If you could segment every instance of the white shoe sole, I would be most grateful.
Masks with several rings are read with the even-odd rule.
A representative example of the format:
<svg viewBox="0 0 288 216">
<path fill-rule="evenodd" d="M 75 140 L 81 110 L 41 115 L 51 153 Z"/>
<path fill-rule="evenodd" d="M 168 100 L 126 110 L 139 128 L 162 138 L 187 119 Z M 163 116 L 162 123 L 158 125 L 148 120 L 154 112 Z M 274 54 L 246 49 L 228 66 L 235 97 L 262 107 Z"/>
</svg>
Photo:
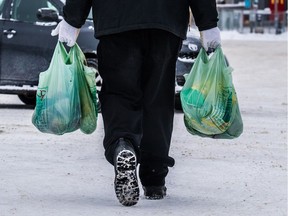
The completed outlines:
<svg viewBox="0 0 288 216">
<path fill-rule="evenodd" d="M 125 206 L 131 206 L 137 204 L 137 203 L 139 199 L 139 189 L 136 171 L 137 165 L 136 157 L 134 153 L 128 150 L 122 150 L 117 156 L 116 160 L 115 169 L 116 170 L 115 177 L 115 192 L 118 199 L 121 204 Z"/>
</svg>

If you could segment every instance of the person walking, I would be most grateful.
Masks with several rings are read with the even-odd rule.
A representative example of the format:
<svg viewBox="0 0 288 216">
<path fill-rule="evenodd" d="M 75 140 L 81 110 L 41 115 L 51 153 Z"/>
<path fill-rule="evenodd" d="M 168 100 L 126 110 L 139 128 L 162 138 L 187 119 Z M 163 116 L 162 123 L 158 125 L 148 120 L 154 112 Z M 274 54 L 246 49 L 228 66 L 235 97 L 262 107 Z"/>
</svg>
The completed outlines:
<svg viewBox="0 0 288 216">
<path fill-rule="evenodd" d="M 126 206 L 135 205 L 139 199 L 139 184 L 137 178 L 137 167 L 139 163 L 139 176 L 144 192 L 144 196 L 148 199 L 157 200 L 165 197 L 166 191 L 165 179 L 168 173 L 168 167 L 174 166 L 175 161 L 169 154 L 174 114 L 174 104 L 175 70 L 178 53 L 186 36 L 189 19 L 189 8 L 191 8 L 196 24 L 200 32 L 202 45 L 207 51 L 209 47 L 214 48 L 221 44 L 220 32 L 217 26 L 218 16 L 215 0 L 109 0 L 67 0 L 63 10 L 64 18 L 51 33 L 58 36 L 59 41 L 66 42 L 68 46 L 73 46 L 76 42 L 80 30 L 92 7 L 95 32 L 95 37 L 100 40 L 97 48 L 98 68 L 103 81 L 99 97 L 104 125 L 104 138 L 103 142 L 106 159 L 114 166 L 115 176 L 114 186 L 116 195 L 120 203 Z"/>
</svg>

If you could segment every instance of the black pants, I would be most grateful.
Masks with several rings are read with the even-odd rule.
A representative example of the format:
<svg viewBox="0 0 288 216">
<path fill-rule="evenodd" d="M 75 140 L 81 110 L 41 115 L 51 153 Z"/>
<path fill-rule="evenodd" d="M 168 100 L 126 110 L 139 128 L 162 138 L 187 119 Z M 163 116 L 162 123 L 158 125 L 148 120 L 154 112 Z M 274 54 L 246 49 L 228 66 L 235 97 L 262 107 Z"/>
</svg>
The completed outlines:
<svg viewBox="0 0 288 216">
<path fill-rule="evenodd" d="M 148 167 L 155 170 L 155 166 L 160 168 L 174 165 L 174 160 L 168 156 L 173 125 L 174 109 L 175 67 L 179 49 L 182 42 L 182 40 L 178 37 L 168 32 L 154 29 L 131 31 L 102 37 L 98 46 L 99 71 L 103 81 L 102 89 L 99 96 L 104 124 L 105 135 L 104 140 L 105 155 L 108 161 L 113 164 L 113 158 L 115 146 L 114 143 L 121 137 L 128 139 L 133 145 L 140 159 L 140 180 L 141 178 L 141 167 Z"/>
</svg>

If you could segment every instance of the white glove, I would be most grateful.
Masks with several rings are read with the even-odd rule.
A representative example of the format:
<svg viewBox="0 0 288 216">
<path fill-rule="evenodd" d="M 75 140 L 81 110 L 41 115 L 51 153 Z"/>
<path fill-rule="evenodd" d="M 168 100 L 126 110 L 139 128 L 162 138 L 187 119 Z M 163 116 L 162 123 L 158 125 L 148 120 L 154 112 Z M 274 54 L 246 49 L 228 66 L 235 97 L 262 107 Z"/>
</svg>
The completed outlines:
<svg viewBox="0 0 288 216">
<path fill-rule="evenodd" d="M 216 27 L 206 30 L 204 30 L 200 32 L 201 39 L 201 43 L 205 50 L 208 51 L 208 48 L 212 48 L 213 49 L 217 48 L 217 46 L 221 45 L 221 40 L 220 31 L 218 27 Z"/>
<path fill-rule="evenodd" d="M 58 40 L 61 42 L 66 42 L 67 44 L 67 46 L 71 47 L 75 44 L 80 31 L 80 29 L 74 27 L 69 24 L 63 19 L 62 21 L 58 23 L 58 24 L 54 30 L 52 30 L 51 35 L 54 36 L 58 35 Z"/>
</svg>

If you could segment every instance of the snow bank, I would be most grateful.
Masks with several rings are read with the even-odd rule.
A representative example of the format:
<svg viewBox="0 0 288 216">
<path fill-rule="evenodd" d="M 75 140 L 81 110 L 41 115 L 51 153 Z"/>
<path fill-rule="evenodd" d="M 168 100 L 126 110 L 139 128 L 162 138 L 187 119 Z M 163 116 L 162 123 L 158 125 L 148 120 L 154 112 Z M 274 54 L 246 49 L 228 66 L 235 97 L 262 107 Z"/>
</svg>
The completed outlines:
<svg viewBox="0 0 288 216">
<path fill-rule="evenodd" d="M 281 34 L 275 35 L 277 34 L 267 33 L 262 34 L 252 33 L 239 33 L 239 32 L 235 30 L 233 31 L 221 31 L 221 36 L 222 40 L 235 40 L 256 41 L 286 41 L 286 43 L 288 38 L 287 34 L 287 31 Z"/>
</svg>

